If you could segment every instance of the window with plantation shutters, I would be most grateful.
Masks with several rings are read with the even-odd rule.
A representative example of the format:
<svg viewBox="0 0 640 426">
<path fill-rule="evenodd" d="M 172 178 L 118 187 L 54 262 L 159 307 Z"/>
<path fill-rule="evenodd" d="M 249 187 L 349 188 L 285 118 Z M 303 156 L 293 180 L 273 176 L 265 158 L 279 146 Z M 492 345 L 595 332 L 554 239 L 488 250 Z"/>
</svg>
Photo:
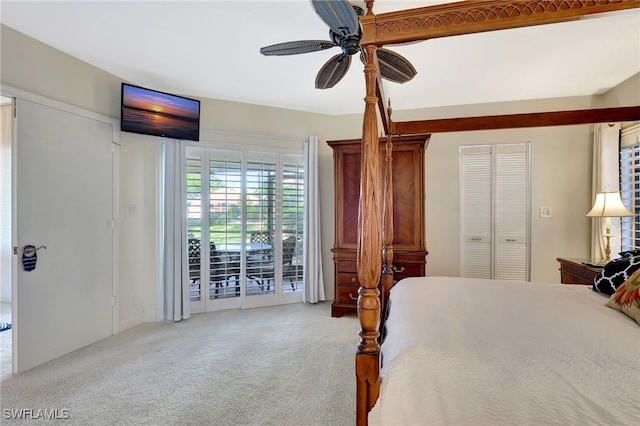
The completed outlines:
<svg viewBox="0 0 640 426">
<path fill-rule="evenodd" d="M 461 275 L 467 277 L 524 280 L 529 280 L 529 144 L 492 145 L 464 146 L 460 148 L 461 206 Z"/>
<path fill-rule="evenodd" d="M 202 182 L 201 157 L 186 157 L 187 183 L 187 202 L 186 206 L 187 210 L 188 257 L 188 270 L 190 285 L 190 300 L 197 301 L 201 300 L 201 288 L 200 284 L 202 276 L 200 245 L 199 240 L 202 234 L 202 193 L 203 191 Z"/>
<path fill-rule="evenodd" d="M 630 211 L 635 214 L 631 217 L 621 217 L 621 250 L 626 251 L 640 248 L 640 123 L 636 125 L 623 129 L 621 133 L 620 144 L 620 192 L 623 203 Z"/>
<path fill-rule="evenodd" d="M 256 284 L 255 291 L 247 292 L 247 295 L 253 295 L 276 292 L 274 280 L 276 260 L 275 246 L 278 239 L 276 235 L 276 213 L 279 209 L 277 205 L 276 182 L 277 178 L 276 157 L 270 158 L 261 156 L 247 162 L 246 169 L 246 230 L 250 242 L 259 245 L 258 250 L 249 256 L 246 271 L 247 278 Z"/>
<path fill-rule="evenodd" d="M 227 153 L 218 151 L 216 156 L 205 155 L 208 151 L 200 149 L 187 149 L 186 161 L 187 181 L 187 235 L 188 271 L 190 290 L 190 299 L 194 307 L 193 312 L 200 312 L 200 306 L 210 298 L 219 299 L 239 297 L 240 293 L 240 261 L 225 252 L 220 252 L 219 247 L 241 241 L 242 236 L 240 224 L 242 220 L 241 186 L 242 166 L 238 153 L 230 157 Z"/>
<path fill-rule="evenodd" d="M 275 162 L 265 162 L 251 161 L 247 163 L 246 181 L 247 191 L 247 212 L 246 216 L 247 226 L 247 231 L 253 233 L 273 233 L 275 229 L 276 203 L 276 166 Z"/>
<path fill-rule="evenodd" d="M 282 217 L 283 241 L 287 241 L 286 251 L 283 248 L 283 292 L 294 291 L 302 291 L 303 277 L 303 268 L 304 214 L 304 199 L 305 187 L 304 183 L 305 171 L 302 159 L 286 158 L 283 164 Z"/>
<path fill-rule="evenodd" d="M 216 299 L 240 297 L 241 292 L 241 284 L 240 259 L 237 253 L 226 251 L 221 248 L 235 243 L 239 243 L 242 239 L 242 215 L 244 206 L 242 202 L 242 165 L 240 157 L 236 154 L 230 154 L 223 151 L 213 151 L 208 154 L 207 181 L 209 185 L 204 185 L 207 191 L 209 209 L 203 212 L 205 221 L 209 230 L 209 236 L 202 241 L 208 241 L 209 279 L 204 281 L 210 283 L 208 297 Z"/>
<path fill-rule="evenodd" d="M 303 284 L 302 277 L 304 229 L 304 168 L 302 155 L 257 152 L 248 150 L 226 150 L 200 146 L 188 146 L 186 150 L 187 184 L 187 196 L 188 267 L 192 313 L 239 307 L 249 307 L 300 301 Z"/>
</svg>

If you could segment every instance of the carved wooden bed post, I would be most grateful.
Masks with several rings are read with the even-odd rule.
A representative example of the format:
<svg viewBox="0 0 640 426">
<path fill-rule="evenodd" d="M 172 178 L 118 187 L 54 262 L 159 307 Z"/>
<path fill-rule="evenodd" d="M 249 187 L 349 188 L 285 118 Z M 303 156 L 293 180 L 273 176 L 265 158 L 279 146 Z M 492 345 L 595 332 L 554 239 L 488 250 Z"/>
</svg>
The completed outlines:
<svg viewBox="0 0 640 426">
<path fill-rule="evenodd" d="M 384 321 L 386 317 L 388 305 L 387 301 L 390 291 L 394 284 L 394 278 L 393 261 L 394 257 L 393 240 L 394 235 L 393 198 L 393 148 L 392 135 L 388 133 L 385 148 L 385 157 L 383 177 L 384 181 L 383 192 L 382 221 L 382 234 L 383 238 L 382 259 L 382 268 L 380 284 L 381 290 L 381 307 L 382 305 L 381 320 L 379 326 L 381 335 L 378 341 L 382 342 Z"/>
<path fill-rule="evenodd" d="M 358 222 L 357 266 L 360 285 L 357 307 L 361 328 L 359 332 L 360 338 L 356 355 L 356 374 L 357 384 L 356 421 L 358 425 L 366 425 L 368 412 L 378 398 L 379 388 L 380 346 L 378 342 L 380 311 L 381 307 L 378 286 L 381 269 L 380 259 L 382 247 L 381 218 L 380 173 L 377 114 L 376 78 L 377 80 L 376 45 L 366 45 L 363 50 L 366 61 L 364 70 L 366 86 L 365 108 L 363 123 L 361 180 Z M 371 13 L 370 6 L 367 13 Z"/>
</svg>

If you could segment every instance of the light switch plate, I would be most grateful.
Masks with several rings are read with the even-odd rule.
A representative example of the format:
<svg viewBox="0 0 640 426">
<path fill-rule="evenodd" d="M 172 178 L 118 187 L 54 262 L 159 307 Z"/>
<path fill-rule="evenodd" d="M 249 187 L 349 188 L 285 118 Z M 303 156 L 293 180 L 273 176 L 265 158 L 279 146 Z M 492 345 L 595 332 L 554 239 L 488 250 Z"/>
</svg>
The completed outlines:
<svg viewBox="0 0 640 426">
<path fill-rule="evenodd" d="M 550 207 L 540 207 L 539 210 L 539 217 L 542 218 L 548 218 L 552 217 L 552 208 Z"/>
</svg>

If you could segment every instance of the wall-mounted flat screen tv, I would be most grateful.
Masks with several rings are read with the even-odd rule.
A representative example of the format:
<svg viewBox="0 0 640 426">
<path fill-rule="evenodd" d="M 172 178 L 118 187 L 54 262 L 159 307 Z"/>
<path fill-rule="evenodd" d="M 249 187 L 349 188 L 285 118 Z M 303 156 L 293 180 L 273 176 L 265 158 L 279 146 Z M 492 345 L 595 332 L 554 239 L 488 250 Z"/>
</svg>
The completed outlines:
<svg viewBox="0 0 640 426">
<path fill-rule="evenodd" d="M 198 141 L 200 124 L 200 101 L 144 88 L 128 84 L 122 82 L 121 105 L 121 131 L 178 139 Z"/>
</svg>

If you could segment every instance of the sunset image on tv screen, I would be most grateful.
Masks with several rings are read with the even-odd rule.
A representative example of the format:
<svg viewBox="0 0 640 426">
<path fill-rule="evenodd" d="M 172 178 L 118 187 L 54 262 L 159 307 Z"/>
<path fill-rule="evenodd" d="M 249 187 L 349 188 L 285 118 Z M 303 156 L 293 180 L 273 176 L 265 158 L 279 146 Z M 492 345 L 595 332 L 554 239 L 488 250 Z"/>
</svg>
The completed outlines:
<svg viewBox="0 0 640 426">
<path fill-rule="evenodd" d="M 130 85 L 122 84 L 122 107 L 121 130 L 131 132 L 165 137 L 177 139 L 194 140 L 199 140 L 199 124 L 200 102 L 196 100 L 168 94 Z"/>
</svg>

